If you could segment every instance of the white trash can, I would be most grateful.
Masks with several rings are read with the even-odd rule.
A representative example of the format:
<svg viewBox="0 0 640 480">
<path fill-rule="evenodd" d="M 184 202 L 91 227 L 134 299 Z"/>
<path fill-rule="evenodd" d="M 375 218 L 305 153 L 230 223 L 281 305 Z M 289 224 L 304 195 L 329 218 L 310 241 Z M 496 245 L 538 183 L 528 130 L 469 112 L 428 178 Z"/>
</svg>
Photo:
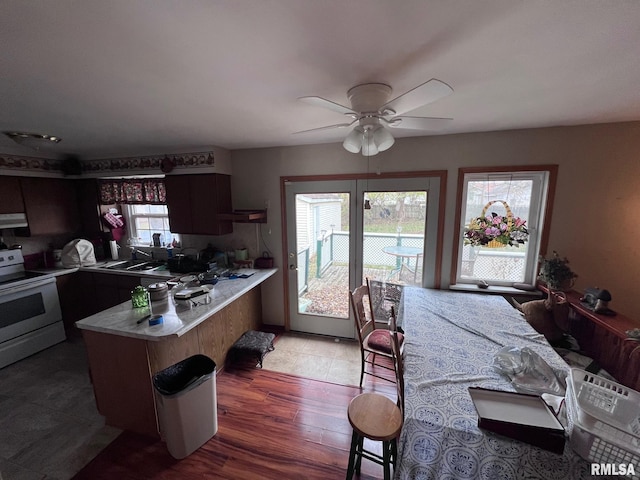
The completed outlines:
<svg viewBox="0 0 640 480">
<path fill-rule="evenodd" d="M 174 458 L 179 459 L 185 458 L 199 448 L 216 434 L 218 428 L 217 417 L 216 376 L 216 364 L 212 359 L 204 355 L 194 355 L 157 373 L 153 377 L 158 418 L 161 436 L 166 443 L 169 452 Z"/>
</svg>

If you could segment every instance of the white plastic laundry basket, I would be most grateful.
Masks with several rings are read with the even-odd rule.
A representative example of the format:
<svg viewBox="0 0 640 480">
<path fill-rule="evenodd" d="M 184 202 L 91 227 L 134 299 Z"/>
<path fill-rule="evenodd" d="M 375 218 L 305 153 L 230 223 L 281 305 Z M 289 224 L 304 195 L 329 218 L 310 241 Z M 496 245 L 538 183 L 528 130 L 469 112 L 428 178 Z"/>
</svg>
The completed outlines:
<svg viewBox="0 0 640 480">
<path fill-rule="evenodd" d="M 577 368 L 572 368 L 567 380 L 566 403 L 570 426 L 569 432 L 573 449 L 586 460 L 596 463 L 622 463 L 640 465 L 640 393 L 619 384 Z"/>
</svg>

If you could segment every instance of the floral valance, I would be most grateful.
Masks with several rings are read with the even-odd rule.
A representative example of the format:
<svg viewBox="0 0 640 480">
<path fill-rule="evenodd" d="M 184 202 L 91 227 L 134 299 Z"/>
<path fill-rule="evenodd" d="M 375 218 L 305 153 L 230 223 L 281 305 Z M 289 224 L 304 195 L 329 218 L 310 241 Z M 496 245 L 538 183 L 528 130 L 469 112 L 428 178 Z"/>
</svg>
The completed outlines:
<svg viewBox="0 0 640 480">
<path fill-rule="evenodd" d="M 119 179 L 99 180 L 100 200 L 100 204 L 152 204 L 157 205 L 166 203 L 166 192 L 163 178 L 150 178 L 148 179 Z"/>
</svg>

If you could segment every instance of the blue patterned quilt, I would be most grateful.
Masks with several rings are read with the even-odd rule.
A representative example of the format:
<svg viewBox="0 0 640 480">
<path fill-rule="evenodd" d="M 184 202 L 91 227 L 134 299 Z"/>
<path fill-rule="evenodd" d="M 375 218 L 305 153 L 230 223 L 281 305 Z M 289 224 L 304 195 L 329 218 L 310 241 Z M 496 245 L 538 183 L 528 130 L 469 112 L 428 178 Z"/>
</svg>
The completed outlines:
<svg viewBox="0 0 640 480">
<path fill-rule="evenodd" d="M 508 378 L 503 376 L 492 367 L 494 354 L 504 346 L 529 347 L 541 355 L 563 381 L 570 369 L 541 335 L 537 333 L 511 305 L 500 296 L 405 287 L 398 319 L 405 333 L 405 420 L 399 444 L 399 464 L 394 478 L 403 480 L 434 479 L 572 479 L 589 478 L 589 464 L 574 453 L 567 441 L 563 456 L 482 430 L 477 427 L 477 414 L 467 389 L 472 386 L 511 391 L 515 391 Z"/>
</svg>

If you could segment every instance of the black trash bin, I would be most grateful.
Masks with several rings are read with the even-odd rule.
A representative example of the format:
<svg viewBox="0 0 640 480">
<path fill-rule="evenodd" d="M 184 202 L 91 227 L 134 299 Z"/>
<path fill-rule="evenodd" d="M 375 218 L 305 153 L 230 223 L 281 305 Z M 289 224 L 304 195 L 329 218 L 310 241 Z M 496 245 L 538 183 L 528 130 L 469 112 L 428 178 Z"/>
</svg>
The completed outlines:
<svg viewBox="0 0 640 480">
<path fill-rule="evenodd" d="M 177 459 L 181 459 L 189 455 L 199 448 L 217 433 L 216 364 L 212 359 L 204 355 L 197 354 L 156 373 L 153 378 L 160 431 L 162 437 L 166 443 L 170 454 Z"/>
</svg>

